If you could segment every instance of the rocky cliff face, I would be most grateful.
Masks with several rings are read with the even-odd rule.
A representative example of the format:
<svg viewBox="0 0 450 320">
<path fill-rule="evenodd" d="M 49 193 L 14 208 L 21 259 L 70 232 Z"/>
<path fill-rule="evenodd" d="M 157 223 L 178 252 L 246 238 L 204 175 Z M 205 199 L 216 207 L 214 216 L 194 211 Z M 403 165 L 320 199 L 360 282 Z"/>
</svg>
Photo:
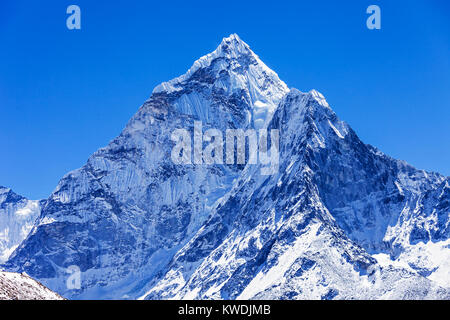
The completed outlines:
<svg viewBox="0 0 450 320">
<path fill-rule="evenodd" d="M 235 34 L 224 40 L 214 52 L 198 60 L 185 75 L 158 86 L 117 138 L 91 156 L 84 167 L 66 175 L 43 205 L 41 214 L 32 232 L 5 264 L 6 269 L 26 272 L 66 297 L 77 298 L 210 298 L 214 299 L 259 298 L 279 299 L 388 298 L 422 299 L 429 298 L 449 299 L 449 178 L 419 170 L 385 155 L 374 147 L 364 144 L 347 124 L 339 120 L 322 95 L 315 90 L 305 93 L 287 87 Z M 262 175 L 259 164 L 234 165 L 174 164 L 170 156 L 174 145 L 170 135 L 179 127 L 194 132 L 194 121 L 201 122 L 204 130 L 214 128 L 223 132 L 227 129 L 260 129 L 279 130 L 279 168 L 273 175 Z M 73 265 L 80 267 L 82 283 L 80 290 L 66 288 L 67 268 Z"/>
</svg>

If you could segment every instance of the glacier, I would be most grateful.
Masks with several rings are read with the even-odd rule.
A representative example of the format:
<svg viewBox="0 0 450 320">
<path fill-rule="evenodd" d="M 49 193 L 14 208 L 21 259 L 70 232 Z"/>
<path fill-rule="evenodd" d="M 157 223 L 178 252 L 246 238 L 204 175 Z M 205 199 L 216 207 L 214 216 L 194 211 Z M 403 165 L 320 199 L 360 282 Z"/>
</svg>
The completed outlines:
<svg viewBox="0 0 450 320">
<path fill-rule="evenodd" d="M 35 222 L 40 213 L 41 202 L 39 201 L 29 200 L 24 197 L 17 194 L 9 188 L 3 187 L 0 186 L 0 263 L 6 262 L 12 253 L 28 235 L 35 224 Z"/>
<path fill-rule="evenodd" d="M 93 154 L 83 167 L 65 175 L 49 198 L 40 202 L 37 219 L 28 235 L 14 239 L 2 268 L 14 272 L 25 272 L 64 297 L 75 299 L 450 299 L 450 241 L 449 226 L 450 202 L 449 177 L 416 169 L 405 162 L 391 158 L 372 146 L 363 143 L 349 125 L 339 119 L 321 93 L 316 90 L 304 92 L 288 87 L 236 34 L 223 39 L 216 50 L 196 61 L 186 74 L 157 86 L 117 138 Z M 261 175 L 259 165 L 176 165 L 170 160 L 174 142 L 170 139 L 172 131 L 182 128 L 192 132 L 195 121 L 202 121 L 204 129 L 276 129 L 280 131 L 280 156 L 279 171 L 269 176 Z M 67 289 L 68 268 L 74 265 L 80 267 L 82 284 L 80 289 Z"/>
</svg>

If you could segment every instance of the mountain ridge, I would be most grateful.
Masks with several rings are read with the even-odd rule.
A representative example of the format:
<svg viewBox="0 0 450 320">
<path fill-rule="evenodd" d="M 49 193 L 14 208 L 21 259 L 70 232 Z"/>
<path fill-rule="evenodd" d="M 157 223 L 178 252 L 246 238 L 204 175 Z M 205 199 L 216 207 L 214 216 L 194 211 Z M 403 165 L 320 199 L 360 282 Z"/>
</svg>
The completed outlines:
<svg viewBox="0 0 450 320">
<path fill-rule="evenodd" d="M 403 298 L 411 292 L 426 288 L 425 293 L 418 293 L 417 298 L 448 298 L 446 291 L 419 276 L 414 280 L 421 285 L 417 286 L 395 274 L 405 272 L 377 265 L 377 261 L 356 244 L 351 241 L 338 226 L 334 218 L 320 200 L 320 196 L 315 184 L 311 184 L 314 176 L 310 159 L 315 157 L 311 143 L 321 148 L 321 141 L 317 136 L 321 130 L 316 123 L 320 116 L 311 116 L 319 109 L 314 104 L 329 114 L 325 118 L 325 123 L 334 118 L 334 124 L 328 127 L 330 133 L 341 139 L 346 139 L 336 128 L 349 130 L 345 136 L 353 134 L 343 122 L 339 122 L 327 105 L 317 103 L 313 93 L 304 94 L 294 89 L 284 99 L 295 101 L 289 104 L 305 106 L 300 109 L 296 108 L 277 120 L 283 109 L 278 109 L 273 120 L 281 125 L 285 120 L 306 125 L 294 128 L 305 132 L 298 135 L 290 131 L 298 141 L 288 138 L 290 133 L 284 132 L 282 141 L 289 142 L 280 146 L 281 158 L 288 159 L 283 154 L 283 150 L 301 158 L 305 157 L 304 170 L 295 169 L 302 161 L 280 163 L 280 172 L 296 174 L 290 178 L 272 176 L 257 182 L 246 188 L 245 185 L 251 183 L 247 176 L 241 177 L 244 191 L 237 192 L 219 206 L 216 213 L 189 244 L 178 253 L 165 275 L 152 284 L 144 299 L 225 299 L 246 298 L 268 299 L 291 298 L 304 299 L 341 298 L 348 299 Z M 321 229 L 324 239 L 317 248 L 310 253 L 308 239 L 301 241 L 304 232 L 314 239 L 311 233 L 320 234 Z M 318 251 L 333 248 L 341 252 L 338 256 L 345 256 L 344 262 L 319 255 Z M 337 265 L 349 262 L 345 275 L 324 267 L 330 263 Z M 291 274 L 303 276 L 314 271 L 320 265 L 320 270 L 306 278 L 298 278 Z M 296 258 L 296 250 L 306 251 L 309 255 Z M 289 252 L 290 243 L 299 241 L 295 250 Z M 339 245 L 329 245 L 329 241 L 338 238 Z M 398 286 L 397 291 L 391 294 L 393 282 Z M 286 259 L 291 260 L 285 269 L 278 267 L 284 265 Z M 371 283 L 375 283 L 382 288 L 370 289 Z M 409 272 L 407 277 L 414 277 L 414 272 Z M 303 111 L 304 117 L 295 117 Z M 256 180 L 254 172 L 248 175 Z M 332 249 L 328 255 L 336 256 Z M 257 216 L 258 220 L 252 219 L 253 214 Z M 279 292 L 279 287 L 288 286 Z M 343 286 L 341 278 L 348 284 Z M 294 177 L 301 171 L 301 177 Z M 306 286 L 310 292 L 303 292 Z M 288 130 L 292 130 L 292 126 L 287 125 Z M 363 276 L 355 276 L 355 271 Z M 280 203 L 279 194 L 284 201 Z M 290 271 L 291 267 L 300 269 Z M 331 288 L 338 283 L 338 288 Z M 292 196 L 287 197 L 285 191 Z"/>
</svg>

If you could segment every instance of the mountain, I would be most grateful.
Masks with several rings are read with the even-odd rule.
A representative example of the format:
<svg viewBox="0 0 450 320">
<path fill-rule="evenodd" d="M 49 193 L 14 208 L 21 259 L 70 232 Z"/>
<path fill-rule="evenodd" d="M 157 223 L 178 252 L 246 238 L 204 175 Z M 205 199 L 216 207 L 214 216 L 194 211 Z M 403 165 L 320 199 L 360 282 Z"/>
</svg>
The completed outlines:
<svg viewBox="0 0 450 320">
<path fill-rule="evenodd" d="M 133 299 L 137 298 L 154 299 L 187 298 L 196 299 L 382 299 L 450 299 L 449 238 L 449 178 L 415 169 L 404 162 L 390 158 L 372 146 L 364 144 L 347 124 L 339 120 L 322 95 L 316 90 L 305 93 L 287 87 L 251 50 L 236 34 L 224 39 L 215 51 L 197 60 L 186 74 L 158 86 L 117 138 L 91 156 L 85 166 L 64 176 L 51 196 L 42 205 L 41 213 L 32 231 L 3 266 L 9 271 L 26 272 L 63 296 L 76 299 Z M 270 155 L 279 154 L 269 175 L 261 160 L 265 150 L 258 152 L 259 163 L 233 164 L 204 164 L 198 154 L 208 143 L 196 140 L 200 133 L 224 132 L 235 129 L 279 132 L 279 143 L 269 139 Z M 174 135 L 180 129 L 194 135 L 194 146 L 189 152 L 177 150 Z M 68 289 L 66 283 L 71 265 L 81 270 L 81 286 L 78 290 Z M 181 155 L 185 164 L 176 164 L 173 158 Z M 244 152 L 248 159 L 253 154 L 248 144 Z"/>
<path fill-rule="evenodd" d="M 10 188 L 0 187 L 0 263 L 5 262 L 20 243 L 27 237 L 40 213 L 40 202 L 38 201 L 29 200 L 15 193 Z"/>
<path fill-rule="evenodd" d="M 64 300 L 61 296 L 45 287 L 25 274 L 21 274 L 5 272 L 0 272 L 0 300 Z"/>
</svg>

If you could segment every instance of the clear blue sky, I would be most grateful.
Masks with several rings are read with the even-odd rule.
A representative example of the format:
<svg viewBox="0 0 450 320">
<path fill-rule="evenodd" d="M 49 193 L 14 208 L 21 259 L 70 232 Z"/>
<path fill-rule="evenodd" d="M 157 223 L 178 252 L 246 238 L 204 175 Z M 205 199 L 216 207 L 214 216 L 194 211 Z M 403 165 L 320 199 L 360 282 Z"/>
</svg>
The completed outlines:
<svg viewBox="0 0 450 320">
<path fill-rule="evenodd" d="M 107 143 L 118 134 L 157 84 L 184 73 L 197 58 L 215 49 L 223 37 L 235 32 L 290 86 L 305 91 L 315 88 L 323 93 L 340 118 L 348 122 L 365 142 L 376 146 L 389 155 L 407 161 L 417 167 L 450 175 L 450 0 L 383 1 L 379 0 L 333 1 L 314 0 L 276 1 L 103 1 L 95 0 L 47 1 L 1 0 L 0 5 L 0 185 L 11 187 L 17 192 L 33 199 L 46 198 L 64 174 L 83 165 L 91 153 Z M 80 5 L 82 13 L 82 30 L 70 32 L 66 27 L 66 7 L 71 4 Z M 366 28 L 366 8 L 371 4 L 380 5 L 382 13 L 382 30 L 372 32 Z"/>
</svg>

